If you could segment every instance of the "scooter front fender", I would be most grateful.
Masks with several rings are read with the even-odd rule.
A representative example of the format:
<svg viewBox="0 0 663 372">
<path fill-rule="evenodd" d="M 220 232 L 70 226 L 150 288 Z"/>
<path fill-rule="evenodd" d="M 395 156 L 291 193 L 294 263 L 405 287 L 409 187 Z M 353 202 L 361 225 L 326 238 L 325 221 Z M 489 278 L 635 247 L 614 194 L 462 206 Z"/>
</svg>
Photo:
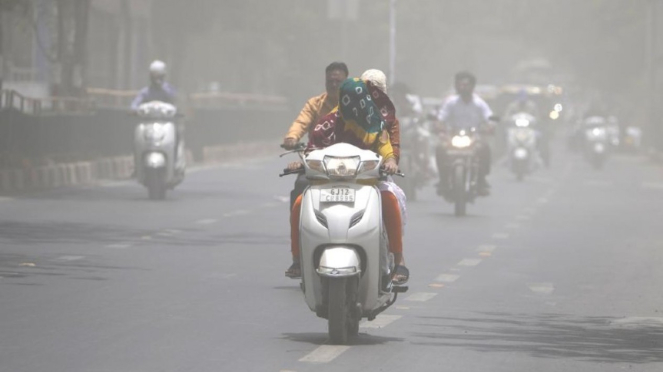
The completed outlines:
<svg viewBox="0 0 663 372">
<path fill-rule="evenodd" d="M 349 277 L 357 275 L 361 273 L 361 260 L 356 250 L 349 247 L 327 247 L 323 252 L 321 256 L 318 268 L 316 270 L 319 275 L 323 277 L 337 278 L 338 277 Z"/>
</svg>

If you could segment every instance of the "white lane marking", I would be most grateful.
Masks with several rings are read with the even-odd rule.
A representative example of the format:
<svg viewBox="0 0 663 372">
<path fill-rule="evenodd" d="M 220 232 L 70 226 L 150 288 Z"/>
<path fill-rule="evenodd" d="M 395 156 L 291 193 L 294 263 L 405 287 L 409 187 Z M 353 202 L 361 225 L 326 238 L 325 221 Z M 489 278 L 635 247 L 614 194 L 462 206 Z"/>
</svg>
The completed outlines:
<svg viewBox="0 0 663 372">
<path fill-rule="evenodd" d="M 57 258 L 56 261 L 74 261 L 79 260 L 84 258 L 84 256 L 61 256 Z"/>
<path fill-rule="evenodd" d="M 208 219 L 202 219 L 195 222 L 196 224 L 207 225 L 212 224 L 217 222 L 219 220 L 210 218 Z"/>
<path fill-rule="evenodd" d="M 387 315 L 381 314 L 376 317 L 373 321 L 369 321 L 365 320 L 360 323 L 360 328 L 383 328 L 402 317 L 401 315 Z"/>
<path fill-rule="evenodd" d="M 275 199 L 283 203 L 287 203 L 290 202 L 290 197 L 288 196 L 274 196 Z"/>
<path fill-rule="evenodd" d="M 160 236 L 169 237 L 174 235 L 174 234 L 167 230 L 163 231 L 161 231 L 156 233 L 155 235 Z"/>
<path fill-rule="evenodd" d="M 476 266 L 483 260 L 479 259 L 469 258 L 465 258 L 458 263 L 457 266 L 461 266 L 470 267 Z"/>
<path fill-rule="evenodd" d="M 335 359 L 350 348 L 350 346 L 336 345 L 321 345 L 312 352 L 307 355 L 299 360 L 300 362 L 317 363 L 328 363 Z"/>
<path fill-rule="evenodd" d="M 425 302 L 437 296 L 437 293 L 418 292 L 411 295 L 404 300 L 409 301 Z"/>
<path fill-rule="evenodd" d="M 142 235 L 141 240 L 151 240 L 152 238 L 151 236 L 147 235 L 143 236 Z"/>
<path fill-rule="evenodd" d="M 222 216 L 226 217 L 239 216 L 250 214 L 249 213 L 251 212 L 248 210 L 236 210 L 238 211 L 234 211 L 226 213 Z"/>
<path fill-rule="evenodd" d="M 507 239 L 511 236 L 510 235 L 509 233 L 496 233 L 492 235 L 493 240 L 494 239 Z"/>
<path fill-rule="evenodd" d="M 504 226 L 506 227 L 504 228 L 509 229 L 518 229 L 522 226 L 518 223 L 510 223 Z"/>
<path fill-rule="evenodd" d="M 529 182 L 530 181 L 537 183 L 545 184 L 549 184 L 553 182 L 553 179 L 549 178 L 532 176 L 530 176 L 527 178 Z"/>
<path fill-rule="evenodd" d="M 641 186 L 642 186 L 642 188 L 648 189 L 663 190 L 663 184 L 661 183 L 657 183 L 643 182 Z"/>
<path fill-rule="evenodd" d="M 544 295 L 548 295 L 553 293 L 555 289 L 553 283 L 545 282 L 541 283 L 530 283 L 528 286 L 531 291 L 535 293 Z"/>
<path fill-rule="evenodd" d="M 461 275 L 449 274 L 441 274 L 434 280 L 438 282 L 449 283 L 455 282 L 460 276 Z"/>
<path fill-rule="evenodd" d="M 118 244 L 114 244 L 106 245 L 106 248 L 117 249 L 125 249 L 131 247 L 131 243 L 116 243 Z"/>
<path fill-rule="evenodd" d="M 610 326 L 615 326 L 632 328 L 649 327 L 663 327 L 663 317 L 626 317 L 626 318 L 614 320 L 610 322 Z"/>
<path fill-rule="evenodd" d="M 477 249 L 478 252 L 486 252 L 490 253 L 494 251 L 497 247 L 498 246 L 492 245 L 480 245 Z"/>
<path fill-rule="evenodd" d="M 586 186 L 595 187 L 610 187 L 614 186 L 614 182 L 610 181 L 598 180 L 588 180 L 584 182 L 585 187 Z"/>
<path fill-rule="evenodd" d="M 529 207 L 531 208 L 527 208 L 523 209 L 523 213 L 525 214 L 532 215 L 536 213 L 536 210 L 537 209 Z"/>
</svg>

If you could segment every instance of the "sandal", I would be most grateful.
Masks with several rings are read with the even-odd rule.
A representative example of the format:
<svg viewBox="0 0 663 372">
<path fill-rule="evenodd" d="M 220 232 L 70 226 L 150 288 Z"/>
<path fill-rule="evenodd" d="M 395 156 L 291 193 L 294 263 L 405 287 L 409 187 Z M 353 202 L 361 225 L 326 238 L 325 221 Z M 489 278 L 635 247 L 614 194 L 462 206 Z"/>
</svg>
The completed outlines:
<svg viewBox="0 0 663 372">
<path fill-rule="evenodd" d="M 394 273 L 392 277 L 392 283 L 395 285 L 402 285 L 406 283 L 409 279 L 409 270 L 406 266 L 402 265 L 397 265 L 394 270 Z"/>
<path fill-rule="evenodd" d="M 285 275 L 287 277 L 294 279 L 301 278 L 301 270 L 300 263 L 298 262 L 293 262 L 293 264 L 286 270 Z"/>
</svg>

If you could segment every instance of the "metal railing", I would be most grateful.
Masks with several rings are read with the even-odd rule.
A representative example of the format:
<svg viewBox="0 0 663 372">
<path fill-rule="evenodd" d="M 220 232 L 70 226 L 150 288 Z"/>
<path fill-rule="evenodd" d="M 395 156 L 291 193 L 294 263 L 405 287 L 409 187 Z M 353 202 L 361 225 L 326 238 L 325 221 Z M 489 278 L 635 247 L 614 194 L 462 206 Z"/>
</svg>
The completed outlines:
<svg viewBox="0 0 663 372">
<path fill-rule="evenodd" d="M 13 90 L 2 90 L 0 93 L 0 109 L 13 109 L 25 114 L 36 115 L 71 114 L 93 114 L 96 108 L 95 101 L 89 98 L 67 97 L 55 97 L 39 98 L 39 99 L 27 97 Z"/>
</svg>

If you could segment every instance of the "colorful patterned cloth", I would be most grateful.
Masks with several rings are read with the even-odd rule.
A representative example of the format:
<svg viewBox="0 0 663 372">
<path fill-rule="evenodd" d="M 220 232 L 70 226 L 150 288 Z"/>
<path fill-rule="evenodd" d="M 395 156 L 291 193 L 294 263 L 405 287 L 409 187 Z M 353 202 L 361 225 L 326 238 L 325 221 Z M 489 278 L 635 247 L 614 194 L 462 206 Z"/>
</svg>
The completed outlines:
<svg viewBox="0 0 663 372">
<path fill-rule="evenodd" d="M 394 157 L 394 152 L 386 129 L 387 125 L 395 121 L 395 111 L 394 106 L 389 97 L 369 82 L 354 78 L 345 80 L 340 87 L 339 106 L 327 115 L 320 119 L 309 136 L 309 150 L 320 149 L 341 142 L 348 143 L 363 149 L 369 149 L 375 151 L 386 159 Z"/>
</svg>

